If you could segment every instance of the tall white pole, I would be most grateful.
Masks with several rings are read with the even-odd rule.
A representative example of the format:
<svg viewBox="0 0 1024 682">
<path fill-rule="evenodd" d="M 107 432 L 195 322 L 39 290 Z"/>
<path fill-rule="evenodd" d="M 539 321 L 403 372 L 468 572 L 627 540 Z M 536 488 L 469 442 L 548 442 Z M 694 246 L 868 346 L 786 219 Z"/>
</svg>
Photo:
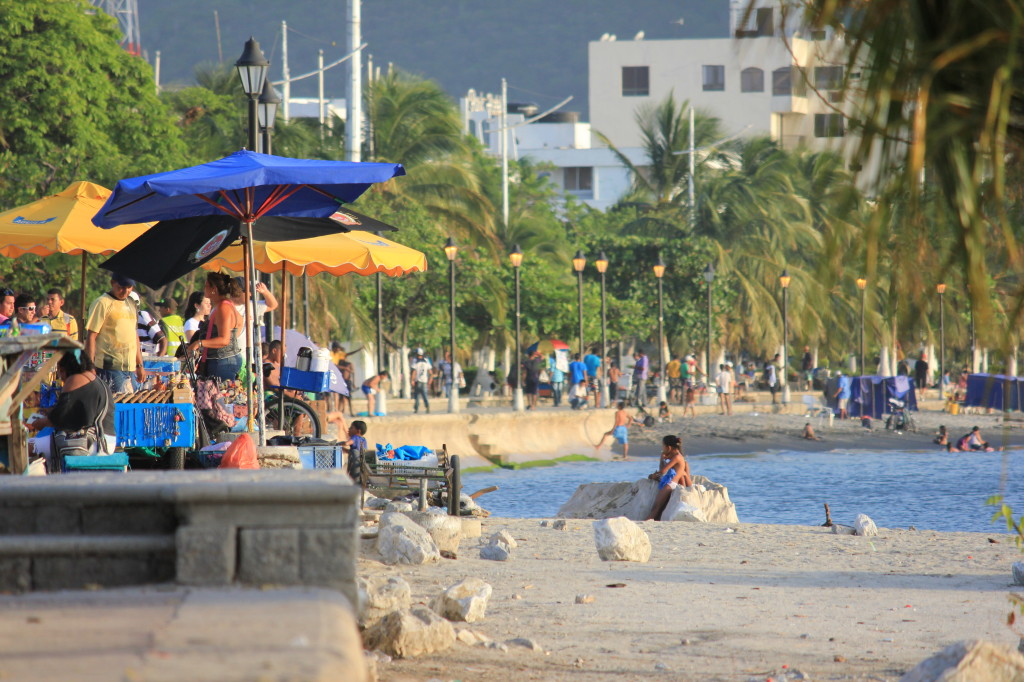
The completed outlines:
<svg viewBox="0 0 1024 682">
<path fill-rule="evenodd" d="M 161 66 L 161 51 L 157 50 L 155 53 L 154 76 L 156 91 L 159 95 L 160 90 Z"/>
<path fill-rule="evenodd" d="M 291 97 L 290 78 L 290 73 L 288 55 L 288 37 L 287 22 L 282 20 L 282 56 L 283 78 L 283 119 L 286 124 L 290 121 L 290 101 Z"/>
<path fill-rule="evenodd" d="M 694 108 L 691 104 L 689 111 L 689 161 L 688 194 L 691 216 L 695 206 L 695 143 L 695 119 Z"/>
<path fill-rule="evenodd" d="M 361 49 L 361 0 L 348 0 L 349 10 L 348 36 L 348 49 L 351 55 L 348 64 L 349 86 L 346 99 L 347 110 L 346 131 L 346 160 L 353 162 L 361 162 L 362 124 L 362 70 Z"/>
<path fill-rule="evenodd" d="M 503 224 L 507 229 L 509 218 L 509 196 L 508 173 L 508 151 L 507 108 L 508 104 L 507 99 L 507 82 L 504 77 L 502 80 L 502 92 L 500 120 L 500 125 L 501 134 L 500 143 L 500 150 L 502 165 L 502 206 Z"/>
<path fill-rule="evenodd" d="M 322 48 L 318 52 L 318 109 L 320 129 L 320 138 L 324 139 L 325 107 L 324 84 L 324 52 Z"/>
</svg>

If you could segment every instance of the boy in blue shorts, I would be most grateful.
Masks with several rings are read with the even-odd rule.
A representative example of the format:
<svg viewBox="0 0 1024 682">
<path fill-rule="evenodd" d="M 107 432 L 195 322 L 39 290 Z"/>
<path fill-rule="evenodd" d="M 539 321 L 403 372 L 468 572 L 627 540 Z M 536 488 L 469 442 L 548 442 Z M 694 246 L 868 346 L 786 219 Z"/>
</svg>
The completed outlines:
<svg viewBox="0 0 1024 682">
<path fill-rule="evenodd" d="M 625 408 L 625 403 L 620 401 L 617 405 L 617 410 L 614 417 L 614 421 L 612 429 L 604 434 L 595 449 L 595 452 L 599 451 L 608 437 L 614 437 L 619 443 L 623 445 L 623 455 L 622 459 L 628 459 L 628 430 L 631 420 Z"/>
</svg>

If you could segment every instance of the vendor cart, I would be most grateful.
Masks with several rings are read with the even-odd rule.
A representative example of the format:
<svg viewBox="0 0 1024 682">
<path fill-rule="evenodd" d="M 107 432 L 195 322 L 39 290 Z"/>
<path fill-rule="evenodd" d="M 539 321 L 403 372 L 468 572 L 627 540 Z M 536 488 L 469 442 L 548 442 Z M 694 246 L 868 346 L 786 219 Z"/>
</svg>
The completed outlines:
<svg viewBox="0 0 1024 682">
<path fill-rule="evenodd" d="M 38 389 L 41 383 L 49 378 L 60 359 L 66 352 L 83 348 L 80 343 L 59 332 L 0 338 L 0 415 L 0 473 L 25 474 L 28 468 L 28 449 L 26 431 L 24 424 L 24 400 Z"/>
</svg>

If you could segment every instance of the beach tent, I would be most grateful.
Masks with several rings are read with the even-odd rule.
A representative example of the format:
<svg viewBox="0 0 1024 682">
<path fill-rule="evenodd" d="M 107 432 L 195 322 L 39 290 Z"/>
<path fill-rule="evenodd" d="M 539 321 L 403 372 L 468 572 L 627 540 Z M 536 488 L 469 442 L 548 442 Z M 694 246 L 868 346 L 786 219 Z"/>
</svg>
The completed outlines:
<svg viewBox="0 0 1024 682">
<path fill-rule="evenodd" d="M 969 375 L 967 382 L 967 390 L 965 401 L 965 406 L 988 408 L 999 410 L 1019 410 L 1021 403 L 1019 393 L 1021 381 L 1016 377 L 978 373 Z"/>
<path fill-rule="evenodd" d="M 890 397 L 903 400 L 907 410 L 917 410 L 916 391 L 913 378 L 905 376 L 890 377 L 872 376 L 853 377 L 850 405 L 848 409 L 850 416 L 860 416 L 867 415 L 879 420 L 885 414 L 890 412 L 888 401 Z"/>
</svg>

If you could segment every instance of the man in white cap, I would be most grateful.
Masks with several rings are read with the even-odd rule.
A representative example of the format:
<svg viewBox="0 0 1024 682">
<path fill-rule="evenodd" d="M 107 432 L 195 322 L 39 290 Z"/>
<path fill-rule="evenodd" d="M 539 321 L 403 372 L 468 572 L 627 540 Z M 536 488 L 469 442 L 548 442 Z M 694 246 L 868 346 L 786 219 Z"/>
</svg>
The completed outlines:
<svg viewBox="0 0 1024 682">
<path fill-rule="evenodd" d="M 414 413 L 418 413 L 420 398 L 422 398 L 426 413 L 430 413 L 428 394 L 428 388 L 432 373 L 431 365 L 424 356 L 424 350 L 421 346 L 415 349 L 415 357 L 410 369 L 412 375 L 413 383 Z"/>
</svg>

